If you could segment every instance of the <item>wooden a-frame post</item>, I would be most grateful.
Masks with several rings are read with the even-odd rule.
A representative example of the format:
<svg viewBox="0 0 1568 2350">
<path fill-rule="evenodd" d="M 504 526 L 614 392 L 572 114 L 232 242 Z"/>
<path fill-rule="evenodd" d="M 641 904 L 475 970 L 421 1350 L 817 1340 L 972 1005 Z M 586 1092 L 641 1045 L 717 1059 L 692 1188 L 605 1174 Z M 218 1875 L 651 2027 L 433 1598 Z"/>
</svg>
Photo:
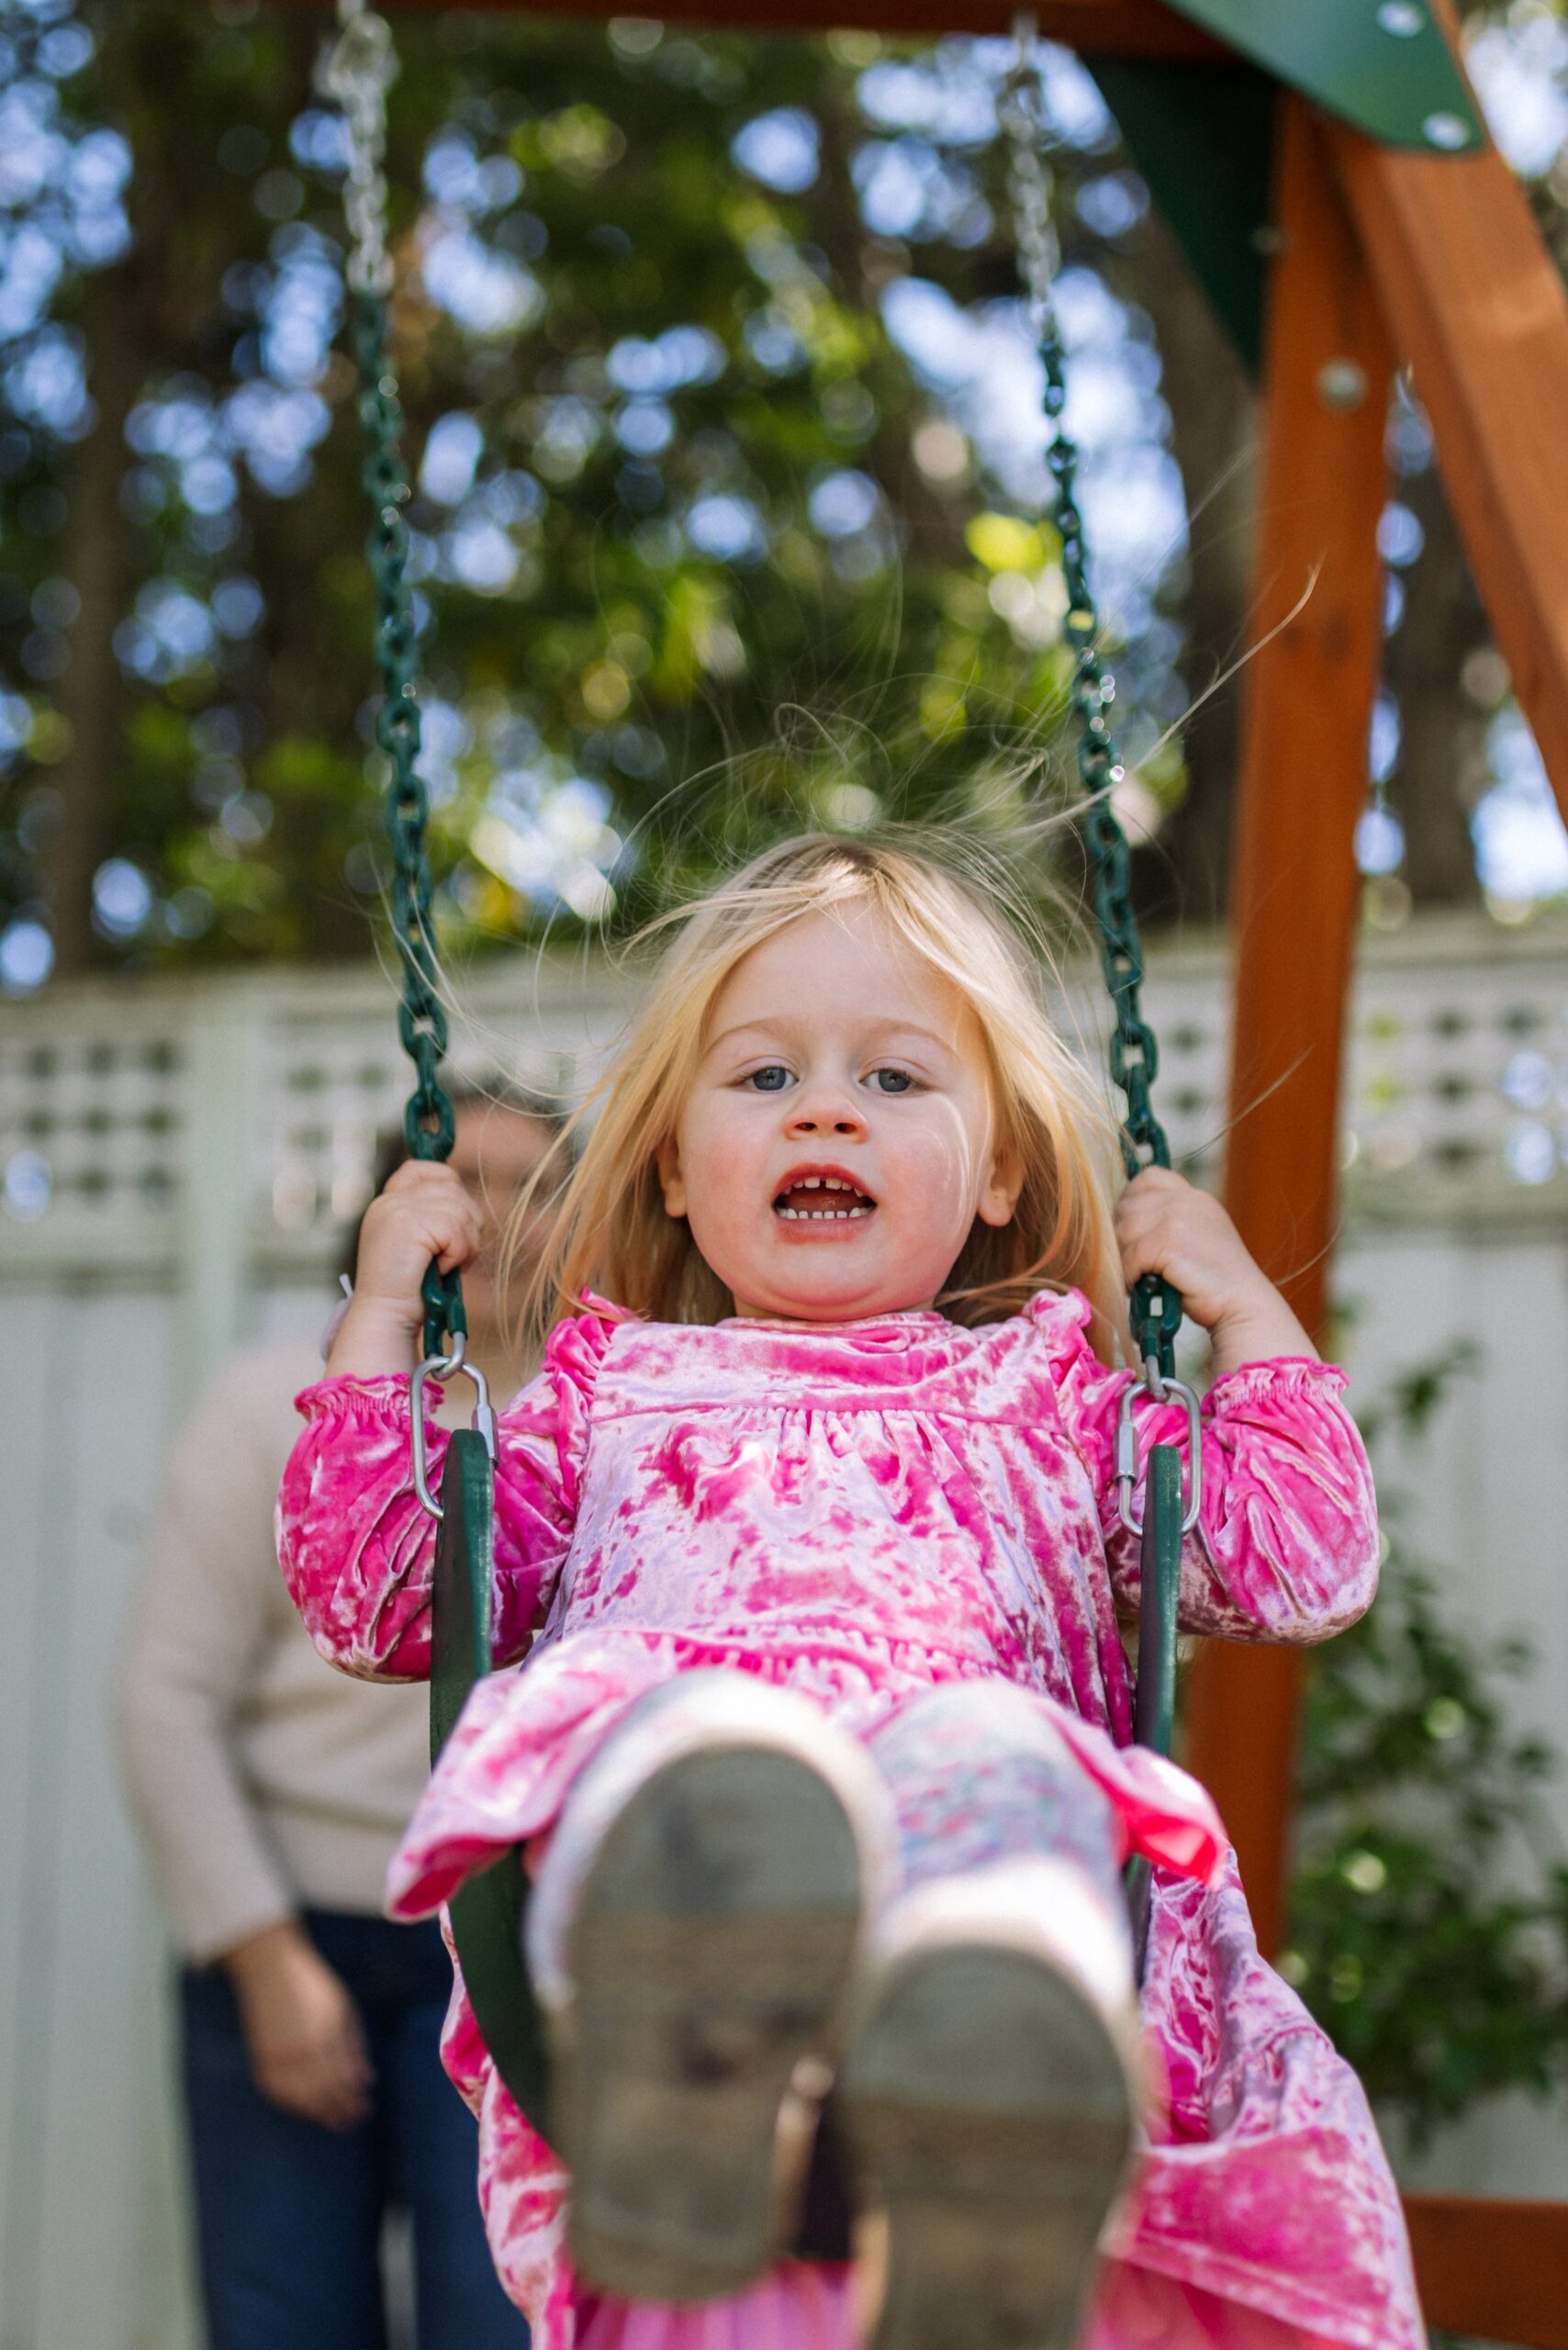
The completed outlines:
<svg viewBox="0 0 1568 2350">
<path fill-rule="evenodd" d="M 1231 898 L 1236 1003 L 1226 1182 L 1226 1200 L 1248 1244 L 1316 1337 L 1323 1333 L 1333 1220 L 1342 1035 L 1360 891 L 1351 840 L 1363 800 L 1366 746 L 1381 652 L 1381 567 L 1375 539 L 1385 492 L 1384 430 L 1394 361 L 1381 312 L 1329 173 L 1320 125 L 1305 100 L 1285 95 L 1277 140 L 1275 223 L 1280 244 L 1268 300 L 1251 663 L 1247 670 Z M 1238 1851 L 1262 1949 L 1272 1953 L 1281 1938 L 1299 1676 L 1295 1651 L 1210 1643 L 1189 1673 L 1187 1762 L 1213 1789 Z"/>
<path fill-rule="evenodd" d="M 1264 386 L 1264 447 L 1256 562 L 1258 650 L 1248 670 L 1231 906 L 1237 1000 L 1226 1195 L 1246 1239 L 1316 1335 L 1325 1326 L 1325 1271 L 1334 1240 L 1338 1073 L 1357 894 L 1350 848 L 1376 683 L 1379 624 L 1374 533 L 1384 489 L 1378 451 L 1391 345 L 1428 409 L 1446 490 L 1497 639 L 1564 813 L 1568 814 L 1568 298 L 1519 189 L 1495 151 L 1442 161 L 1383 148 L 1285 97 Z M 1277 1949 L 1287 1865 L 1299 1669 L 1291 1652 L 1215 1646 L 1192 1675 L 1188 1759 L 1213 1791 L 1235 1838 L 1264 1951 Z M 1368 375 L 1366 400 L 1357 406 L 1341 357 Z M 1277 624 L 1311 590 L 1298 617 Z"/>
<path fill-rule="evenodd" d="M 1443 483 L 1495 634 L 1565 818 L 1568 805 L 1568 297 L 1519 188 L 1495 151 L 1442 161 L 1384 148 L 1286 99 L 1279 162 L 1277 224 L 1282 241 L 1270 290 L 1256 584 L 1258 648 L 1248 676 L 1231 904 L 1237 991 L 1226 1194 L 1245 1237 L 1316 1334 L 1327 1317 L 1326 1270 L 1335 1234 L 1335 1179 L 1344 1013 L 1358 895 L 1350 846 L 1376 680 L 1379 624 L 1375 527 L 1383 495 L 1380 437 L 1390 344 L 1430 417 Z M 1293 1652 L 1211 1645 L 1191 1680 L 1188 1760 L 1211 1786 L 1235 1839 L 1263 1949 L 1278 1948 L 1287 1877 L 1300 1670 Z M 1496 2341 L 1568 2350 L 1568 2205 L 1416 2195 L 1405 2199 L 1417 2278 L 1428 2323 Z M 1354 403 L 1354 366 L 1370 375 L 1364 411 Z M 1312 581 L 1309 604 L 1270 636 Z"/>
</svg>

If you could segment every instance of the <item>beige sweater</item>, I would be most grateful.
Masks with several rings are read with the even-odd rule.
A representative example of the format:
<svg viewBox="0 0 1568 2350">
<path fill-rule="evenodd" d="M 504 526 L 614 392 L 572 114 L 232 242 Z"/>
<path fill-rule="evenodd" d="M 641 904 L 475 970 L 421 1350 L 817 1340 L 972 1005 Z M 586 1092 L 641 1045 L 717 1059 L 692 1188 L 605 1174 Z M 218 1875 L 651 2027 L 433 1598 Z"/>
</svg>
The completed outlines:
<svg viewBox="0 0 1568 2350">
<path fill-rule="evenodd" d="M 428 1776 L 427 1691 L 354 1683 L 318 1657 L 288 1596 L 274 1556 L 273 1517 L 283 1466 L 299 1427 L 292 1397 L 322 1373 L 319 1356 L 308 1346 L 271 1343 L 240 1354 L 218 1375 L 178 1438 L 171 1459 L 117 1695 L 121 1750 L 129 1789 L 180 1943 L 190 1960 L 202 1964 L 304 1905 L 377 1914 L 387 1861 Z"/>
</svg>

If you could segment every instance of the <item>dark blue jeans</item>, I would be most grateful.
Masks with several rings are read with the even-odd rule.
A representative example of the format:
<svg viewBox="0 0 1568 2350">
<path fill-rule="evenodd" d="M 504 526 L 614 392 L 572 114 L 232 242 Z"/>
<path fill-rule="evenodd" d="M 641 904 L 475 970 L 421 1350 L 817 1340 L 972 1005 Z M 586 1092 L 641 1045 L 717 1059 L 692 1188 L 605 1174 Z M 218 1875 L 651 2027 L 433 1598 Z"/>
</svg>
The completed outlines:
<svg viewBox="0 0 1568 2350">
<path fill-rule="evenodd" d="M 202 2277 L 212 2350 L 385 2350 L 388 2335 L 378 2256 L 383 2221 L 390 2209 L 405 2209 L 412 2218 L 419 2350 L 526 2350 L 528 2326 L 502 2292 L 489 2258 L 477 2202 L 476 2125 L 440 2066 L 438 2042 L 451 1982 L 450 1964 L 434 1922 L 405 1927 L 371 1917 L 308 1911 L 303 1921 L 318 1950 L 347 1984 L 362 2013 L 375 2077 L 373 2117 L 342 2134 L 285 2112 L 253 2086 L 233 1991 L 221 1969 L 187 1970 L 182 1979 L 183 2052 Z"/>
</svg>

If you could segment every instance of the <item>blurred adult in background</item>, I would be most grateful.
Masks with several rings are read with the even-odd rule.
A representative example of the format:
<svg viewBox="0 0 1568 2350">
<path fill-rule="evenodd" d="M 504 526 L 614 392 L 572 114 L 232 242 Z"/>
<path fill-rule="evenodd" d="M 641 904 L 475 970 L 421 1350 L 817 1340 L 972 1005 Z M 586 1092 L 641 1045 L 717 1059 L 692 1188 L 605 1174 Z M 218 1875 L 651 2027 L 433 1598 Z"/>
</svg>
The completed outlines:
<svg viewBox="0 0 1568 2350">
<path fill-rule="evenodd" d="M 322 1373 L 317 1348 L 274 1342 L 242 1351 L 214 1380 L 174 1444 L 118 1695 L 122 1756 L 130 1796 L 179 1944 L 182 2060 L 201 2276 L 213 2350 L 384 2350 L 389 2335 L 381 2245 L 387 2214 L 402 2209 L 411 2219 L 418 2350 L 522 2350 L 528 2329 L 496 2282 L 477 2208 L 476 2127 L 440 2067 L 439 2037 L 452 1980 L 437 1924 L 395 1925 L 381 1915 L 385 1868 L 428 1775 L 428 1692 L 348 1681 L 318 1657 L 281 1581 L 272 1522 L 282 1467 L 298 1429 L 292 1398 Z M 532 1368 L 511 1359 L 494 1258 L 499 1228 L 560 1130 L 547 1103 L 495 1087 L 459 1098 L 454 1162 L 487 1213 L 491 1246 L 465 1277 L 470 1347 L 500 1405 Z M 525 1279 L 543 1239 L 543 1214 L 517 1248 L 516 1281 Z M 461 1419 L 471 1391 L 457 1382 L 442 1410 Z M 376 1188 L 404 1155 L 400 1141 L 383 1150 Z"/>
</svg>

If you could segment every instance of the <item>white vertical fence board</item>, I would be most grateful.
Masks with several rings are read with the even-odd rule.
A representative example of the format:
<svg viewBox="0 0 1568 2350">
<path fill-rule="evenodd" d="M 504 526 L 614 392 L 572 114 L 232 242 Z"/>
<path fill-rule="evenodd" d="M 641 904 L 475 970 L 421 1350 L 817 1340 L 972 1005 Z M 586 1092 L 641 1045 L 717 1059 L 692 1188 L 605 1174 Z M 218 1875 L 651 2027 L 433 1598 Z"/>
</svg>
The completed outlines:
<svg viewBox="0 0 1568 2350">
<path fill-rule="evenodd" d="M 140 2068 L 150 1998 L 143 1872 L 118 1796 L 108 1718 L 108 1692 L 140 1560 L 149 1501 L 164 1443 L 163 1393 L 169 1366 L 167 1300 L 118 1293 L 83 1301 L 76 1310 L 74 1406 L 62 1433 L 64 1501 L 59 1645 L 49 1682 L 53 1733 L 49 1834 L 52 1849 L 47 1947 L 38 1949 L 47 2001 L 37 2051 L 45 2091 L 36 2160 L 39 2193 L 35 2326 L 37 2350 L 76 2350 L 122 2335 L 138 2297 L 140 2142 L 146 2089 Z"/>
<path fill-rule="evenodd" d="M 319 1342 L 332 1310 L 342 1300 L 328 1279 L 309 1284 L 269 1287 L 255 1302 L 258 1337 L 269 1341 L 297 1340 L 308 1346 Z"/>
<path fill-rule="evenodd" d="M 1417 1550 L 1438 1568 L 1451 1602 L 1482 1635 L 1518 1626 L 1540 1650 L 1540 1668 L 1519 1688 L 1517 1713 L 1559 1741 L 1565 1738 L 1558 1695 L 1568 1677 L 1568 1242 L 1528 1236 L 1466 1241 L 1439 1235 L 1407 1237 L 1364 1237 L 1344 1253 L 1337 1287 L 1356 1308 L 1345 1353 L 1352 1374 L 1351 1404 L 1373 1398 L 1397 1372 L 1439 1360 L 1462 1339 L 1479 1353 L 1476 1375 L 1457 1377 L 1426 1438 L 1388 1460 L 1384 1481 Z"/>
<path fill-rule="evenodd" d="M 1458 1379 L 1425 1438 L 1385 1464 L 1384 1483 L 1416 1552 L 1438 1570 L 1446 1602 L 1480 1638 L 1522 1629 L 1538 1651 L 1535 1673 L 1510 1689 L 1510 1714 L 1518 1725 L 1540 1730 L 1563 1757 L 1565 1775 L 1551 1791 L 1547 1805 L 1558 1840 L 1568 1848 L 1568 1726 L 1560 1697 L 1568 1681 L 1568 1237 L 1363 1233 L 1340 1257 L 1336 1289 L 1357 1308 L 1346 1353 L 1352 1374 L 1351 1404 L 1372 1400 L 1394 1375 L 1438 1359 L 1460 1337 L 1479 1349 L 1478 1374 Z M 1568 2199 L 1568 2117 L 1561 2096 L 1543 2105 L 1516 2094 L 1486 2101 L 1420 2154 L 1399 2154 L 1401 2177 L 1428 2191 Z"/>
<path fill-rule="evenodd" d="M 188 1044 L 186 1203 L 181 1220 L 173 1401 L 176 1411 L 187 1407 L 245 1334 L 251 1298 L 247 1262 L 258 1125 L 264 1108 L 262 1082 L 265 1042 L 255 993 L 246 988 L 222 995 L 192 1024 Z"/>
<path fill-rule="evenodd" d="M 31 2333 L 32 2245 L 32 2140 L 38 2122 L 33 1922 L 44 1890 L 38 1875 L 47 1858 L 36 1809 L 45 1763 L 39 1751 L 49 1698 L 46 1585 L 58 1560 L 58 1506 L 50 1471 L 56 1456 L 50 1439 L 69 1404 L 71 1386 L 61 1308 L 40 1293 L 7 1300 L 0 1355 L 0 1427 L 6 1433 L 4 1535 L 0 1544 L 0 1622 L 4 1622 L 7 1662 L 6 1700 L 0 1710 L 0 2344 L 27 2343 Z"/>
<path fill-rule="evenodd" d="M 126 2152 L 133 2171 L 131 2230 L 136 2261 L 121 2335 L 129 2350 L 199 2350 L 206 2334 L 196 2304 L 195 2255 L 187 2193 L 186 2160 L 178 2093 L 172 1962 L 165 1935 L 149 1887 L 142 1886 L 137 1933 L 137 2045 L 132 2141 Z"/>
</svg>

